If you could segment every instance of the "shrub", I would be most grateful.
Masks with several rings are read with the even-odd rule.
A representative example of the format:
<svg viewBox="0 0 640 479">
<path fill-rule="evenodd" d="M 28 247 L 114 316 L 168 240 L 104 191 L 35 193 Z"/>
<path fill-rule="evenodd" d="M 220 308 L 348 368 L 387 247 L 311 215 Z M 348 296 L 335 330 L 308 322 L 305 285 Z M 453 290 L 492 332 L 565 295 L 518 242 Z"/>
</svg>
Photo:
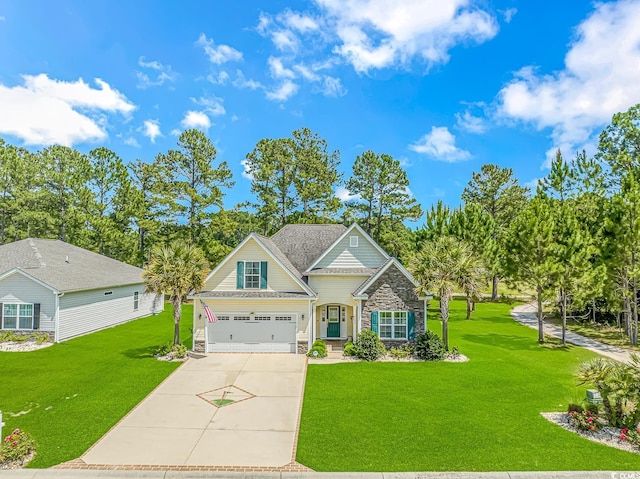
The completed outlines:
<svg viewBox="0 0 640 479">
<path fill-rule="evenodd" d="M 415 347 L 407 344 L 402 346 L 403 347 L 397 348 L 393 347 L 389 349 L 388 353 L 392 358 L 397 359 L 405 359 L 414 355 Z"/>
<path fill-rule="evenodd" d="M 326 356 L 327 347 L 325 341 L 322 340 L 322 339 L 318 339 L 312 344 L 312 348 L 318 348 L 324 350 Z"/>
<path fill-rule="evenodd" d="M 621 430 L 620 439 L 624 441 L 625 440 L 631 442 L 635 446 L 640 448 L 640 429 L 631 429 L 625 428 Z"/>
<path fill-rule="evenodd" d="M 595 431 L 599 430 L 603 426 L 603 422 L 597 414 L 593 414 L 589 411 L 578 412 L 576 411 L 571 411 L 569 414 L 569 422 L 576 427 L 581 430 L 586 431 Z"/>
<path fill-rule="evenodd" d="M 32 335 L 32 336 L 35 342 L 39 345 L 43 344 L 50 341 L 50 337 L 49 334 L 42 332 L 37 332 Z"/>
<path fill-rule="evenodd" d="M 312 346 L 312 347 L 307 354 L 308 357 L 325 358 L 327 355 L 326 349 L 319 346 Z M 319 353 L 316 355 L 313 353 L 315 352 Z"/>
<path fill-rule="evenodd" d="M 567 411 L 570 415 L 571 412 L 576 412 L 580 413 L 584 412 L 584 408 L 580 405 L 574 403 L 570 403 L 568 406 Z"/>
<path fill-rule="evenodd" d="M 640 420 L 640 356 L 632 353 L 631 360 L 628 364 L 602 358 L 598 358 L 582 364 L 578 379 L 581 384 L 593 384 L 601 395 L 604 414 L 610 425 L 614 427 L 633 429 Z"/>
<path fill-rule="evenodd" d="M 355 344 L 355 355 L 359 358 L 368 361 L 374 361 L 386 354 L 386 348 L 376 333 L 369 329 L 363 329 L 358 335 Z"/>
<path fill-rule="evenodd" d="M 434 333 L 430 331 L 426 331 L 425 333 L 419 335 L 416 340 L 415 355 L 418 359 L 428 361 L 438 361 L 444 359 L 447 353 L 444 345 L 441 339 Z"/>
<path fill-rule="evenodd" d="M 355 346 L 352 342 L 348 341 L 350 342 L 346 342 L 344 346 L 343 351 L 344 356 L 348 356 L 351 357 L 356 355 L 356 348 Z"/>
<path fill-rule="evenodd" d="M 4 440 L 0 446 L 0 463 L 3 463 L 13 461 L 23 462 L 29 455 L 35 451 L 35 442 L 29 433 L 22 431 L 19 429 L 15 429 L 12 433 L 4 438 Z"/>
<path fill-rule="evenodd" d="M 187 354 L 187 349 L 184 345 L 180 344 L 175 345 L 171 342 L 159 346 L 156 351 L 155 355 L 161 357 L 163 356 L 169 359 L 184 359 Z"/>
</svg>

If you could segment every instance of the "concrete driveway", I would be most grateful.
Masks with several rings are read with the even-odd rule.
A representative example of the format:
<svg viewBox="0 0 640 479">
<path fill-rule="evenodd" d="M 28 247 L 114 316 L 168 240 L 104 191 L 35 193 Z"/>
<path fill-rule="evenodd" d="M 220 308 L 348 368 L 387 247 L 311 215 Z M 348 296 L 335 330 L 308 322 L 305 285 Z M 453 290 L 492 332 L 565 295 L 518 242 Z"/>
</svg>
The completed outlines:
<svg viewBox="0 0 640 479">
<path fill-rule="evenodd" d="M 208 355 L 199 359 L 191 358 L 168 378 L 86 453 L 81 459 L 87 464 L 114 465 L 231 466 L 249 466 L 280 467 L 292 462 L 302 399 L 306 362 L 305 355 L 281 354 L 217 354 Z"/>
</svg>

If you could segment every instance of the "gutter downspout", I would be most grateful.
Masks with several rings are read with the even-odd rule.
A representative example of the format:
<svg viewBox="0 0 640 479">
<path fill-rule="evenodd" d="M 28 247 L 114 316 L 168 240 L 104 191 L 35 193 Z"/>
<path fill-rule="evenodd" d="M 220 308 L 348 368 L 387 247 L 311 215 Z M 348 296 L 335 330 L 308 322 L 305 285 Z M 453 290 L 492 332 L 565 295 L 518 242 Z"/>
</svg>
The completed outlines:
<svg viewBox="0 0 640 479">
<path fill-rule="evenodd" d="M 54 293 L 55 299 L 55 307 L 54 330 L 54 343 L 60 343 L 59 336 L 59 319 L 60 321 L 59 315 L 60 311 L 59 302 L 59 298 L 63 297 L 65 293 L 64 292 L 60 293 Z"/>
</svg>

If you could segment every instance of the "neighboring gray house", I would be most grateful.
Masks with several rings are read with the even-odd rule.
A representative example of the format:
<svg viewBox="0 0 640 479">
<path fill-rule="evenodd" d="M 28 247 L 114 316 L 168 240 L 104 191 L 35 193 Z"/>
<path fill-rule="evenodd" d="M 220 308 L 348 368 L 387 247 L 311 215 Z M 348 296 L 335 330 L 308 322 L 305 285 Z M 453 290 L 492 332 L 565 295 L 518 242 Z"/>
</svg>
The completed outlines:
<svg viewBox="0 0 640 479">
<path fill-rule="evenodd" d="M 416 293 L 417 282 L 398 260 L 391 257 L 356 223 L 348 228 L 342 225 L 287 225 L 269 238 L 253 232 L 208 275 L 202 292 L 194 296 L 194 348 L 208 352 L 234 351 L 239 352 L 306 352 L 316 339 L 340 343 L 353 339 L 364 329 L 372 329 L 388 345 L 400 346 L 425 331 L 427 298 Z M 207 322 L 203 304 L 208 306 L 219 320 Z"/>
<path fill-rule="evenodd" d="M 40 331 L 49 333 L 54 341 L 58 342 L 109 327 L 163 310 L 163 297 L 145 293 L 141 269 L 58 240 L 46 239 L 26 239 L 0 246 L 0 329 L 19 332 Z"/>
</svg>

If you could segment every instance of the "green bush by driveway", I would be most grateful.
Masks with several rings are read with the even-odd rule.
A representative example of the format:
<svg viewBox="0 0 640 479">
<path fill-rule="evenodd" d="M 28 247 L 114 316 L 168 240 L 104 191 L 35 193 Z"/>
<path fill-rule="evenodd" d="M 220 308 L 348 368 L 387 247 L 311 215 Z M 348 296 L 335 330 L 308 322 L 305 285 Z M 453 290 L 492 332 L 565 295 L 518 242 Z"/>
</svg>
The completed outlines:
<svg viewBox="0 0 640 479">
<path fill-rule="evenodd" d="M 165 312 L 51 346 L 37 351 L 16 353 L 0 352 L 0 410 L 4 412 L 5 435 L 17 428 L 30 432 L 37 443 L 37 454 L 30 467 L 48 467 L 80 456 L 95 442 L 175 369 L 179 364 L 158 361 L 152 356 L 158 346 L 173 338 L 173 320 L 171 316 L 171 307 L 167 305 Z M 185 305 L 181 325 L 183 343 L 191 348 L 192 305 Z"/>
<path fill-rule="evenodd" d="M 466 363 L 351 363 L 331 365 L 309 365 L 297 452 L 298 461 L 318 471 L 419 471 L 590 470 L 640 470 L 640 456 L 588 441 L 549 422 L 540 416 L 541 411 L 566 411 L 568 403 L 581 401 L 585 394 L 585 386 L 577 386 L 575 375 L 581 362 L 596 355 L 578 347 L 539 346 L 536 341 L 537 331 L 517 324 L 509 317 L 510 305 L 484 303 L 478 305 L 472 321 L 464 320 L 465 301 L 453 301 L 449 329 L 451 347 L 457 346 L 471 360 Z M 429 329 L 440 333 L 441 325 L 433 308 L 429 314 Z"/>
</svg>

